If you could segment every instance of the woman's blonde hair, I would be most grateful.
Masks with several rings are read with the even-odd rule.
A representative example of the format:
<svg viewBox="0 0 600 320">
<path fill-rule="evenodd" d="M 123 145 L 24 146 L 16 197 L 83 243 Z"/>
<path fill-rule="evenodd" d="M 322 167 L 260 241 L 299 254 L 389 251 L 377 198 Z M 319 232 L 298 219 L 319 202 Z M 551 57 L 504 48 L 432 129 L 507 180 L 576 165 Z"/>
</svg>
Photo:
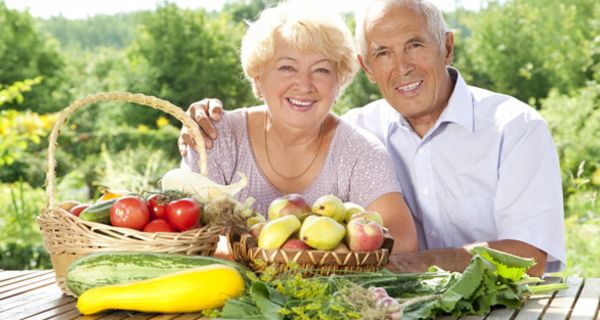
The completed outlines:
<svg viewBox="0 0 600 320">
<path fill-rule="evenodd" d="M 319 52 L 335 63 L 341 92 L 351 81 L 357 70 L 356 53 L 351 33 L 344 21 L 339 14 L 323 7 L 323 3 L 304 0 L 291 0 L 279 4 L 275 7 L 265 9 L 257 20 L 249 25 L 248 29 L 242 40 L 241 51 L 241 61 L 244 72 L 251 84 L 255 96 L 260 98 L 254 80 L 259 75 L 264 64 L 274 57 L 277 44 L 283 42 L 301 51 L 308 51 Z"/>
</svg>

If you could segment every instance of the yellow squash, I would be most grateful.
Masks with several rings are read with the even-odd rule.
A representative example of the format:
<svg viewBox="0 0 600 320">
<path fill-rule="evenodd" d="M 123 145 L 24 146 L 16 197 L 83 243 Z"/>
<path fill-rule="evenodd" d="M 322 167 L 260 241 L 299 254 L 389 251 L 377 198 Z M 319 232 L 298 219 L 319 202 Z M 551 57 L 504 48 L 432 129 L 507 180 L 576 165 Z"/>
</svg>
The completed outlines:
<svg viewBox="0 0 600 320">
<path fill-rule="evenodd" d="M 110 309 L 128 310 L 146 312 L 169 313 L 198 312 L 205 309 L 222 307 L 228 299 L 238 297 L 244 292 L 244 281 L 241 275 L 235 268 L 224 265 L 208 265 L 166 275 L 151 279 L 124 284 L 103 286 L 90 289 L 84 292 L 78 299 L 77 307 L 82 314 L 87 315 Z"/>
</svg>

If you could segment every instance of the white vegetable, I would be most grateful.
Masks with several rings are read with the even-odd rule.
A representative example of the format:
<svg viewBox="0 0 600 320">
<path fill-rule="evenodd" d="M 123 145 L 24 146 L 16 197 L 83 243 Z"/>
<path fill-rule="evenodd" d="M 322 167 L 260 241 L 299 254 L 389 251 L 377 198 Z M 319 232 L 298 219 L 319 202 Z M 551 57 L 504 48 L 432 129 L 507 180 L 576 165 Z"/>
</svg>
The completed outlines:
<svg viewBox="0 0 600 320">
<path fill-rule="evenodd" d="M 240 172 L 236 173 L 241 177 L 240 181 L 230 185 L 222 185 L 215 182 L 203 175 L 186 169 L 177 168 L 171 170 L 164 175 L 161 182 L 163 190 L 176 190 L 191 194 L 195 198 L 199 200 L 209 200 L 227 194 L 233 196 L 243 189 L 247 184 L 247 179 L 246 175 Z"/>
</svg>

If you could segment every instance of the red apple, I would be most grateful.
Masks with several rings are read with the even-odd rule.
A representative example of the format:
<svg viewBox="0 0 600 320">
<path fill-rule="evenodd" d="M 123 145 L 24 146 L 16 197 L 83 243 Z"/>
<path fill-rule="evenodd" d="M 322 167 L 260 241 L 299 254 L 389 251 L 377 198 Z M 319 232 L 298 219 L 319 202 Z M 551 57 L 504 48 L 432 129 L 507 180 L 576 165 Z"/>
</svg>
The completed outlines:
<svg viewBox="0 0 600 320">
<path fill-rule="evenodd" d="M 310 250 L 313 249 L 309 246 L 303 241 L 299 239 L 297 239 L 291 238 L 293 239 L 289 239 L 282 245 L 281 249 L 296 250 Z"/>
<path fill-rule="evenodd" d="M 311 208 L 302 196 L 298 194 L 288 194 L 283 197 L 273 200 L 270 205 L 268 210 L 268 214 L 269 220 L 273 220 L 280 217 L 287 215 L 294 215 L 302 221 L 305 217 L 311 214 Z"/>
<path fill-rule="evenodd" d="M 356 218 L 365 218 L 373 221 L 377 223 L 381 226 L 384 226 L 383 219 L 379 213 L 375 211 L 361 211 L 363 212 L 359 212 L 352 215 L 350 220 L 352 220 Z"/>
<path fill-rule="evenodd" d="M 353 251 L 371 251 L 378 250 L 382 245 L 384 241 L 384 232 L 382 227 L 377 222 L 364 218 L 358 218 L 350 220 L 346 227 L 347 231 L 346 240 L 349 248 Z"/>
</svg>

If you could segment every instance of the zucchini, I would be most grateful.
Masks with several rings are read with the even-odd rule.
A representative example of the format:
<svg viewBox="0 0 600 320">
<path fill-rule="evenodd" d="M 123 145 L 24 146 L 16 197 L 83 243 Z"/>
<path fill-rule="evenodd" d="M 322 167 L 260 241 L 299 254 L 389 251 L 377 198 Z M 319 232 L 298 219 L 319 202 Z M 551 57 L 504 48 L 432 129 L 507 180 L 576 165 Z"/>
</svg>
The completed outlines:
<svg viewBox="0 0 600 320">
<path fill-rule="evenodd" d="M 66 275 L 66 285 L 74 294 L 78 296 L 87 290 L 96 287 L 115 284 L 124 284 L 136 281 L 150 279 L 171 273 L 205 265 L 218 264 L 232 266 L 244 274 L 248 270 L 235 262 L 206 256 L 189 256 L 177 254 L 123 251 L 125 252 L 108 252 L 92 254 L 79 259 L 68 268 Z"/>
<path fill-rule="evenodd" d="M 117 200 L 117 198 L 97 203 L 87 208 L 80 213 L 79 218 L 86 221 L 102 223 L 105 224 L 110 225 L 110 210 L 112 206 Z"/>
<path fill-rule="evenodd" d="M 239 297 L 243 294 L 245 285 L 243 277 L 237 269 L 226 265 L 214 264 L 172 273 L 152 279 L 117 285 L 111 285 L 94 288 L 84 292 L 77 301 L 77 308 L 84 315 L 94 314 L 105 310 L 114 309 L 158 313 L 175 313 L 198 312 L 204 310 L 222 307 L 227 300 Z"/>
</svg>

